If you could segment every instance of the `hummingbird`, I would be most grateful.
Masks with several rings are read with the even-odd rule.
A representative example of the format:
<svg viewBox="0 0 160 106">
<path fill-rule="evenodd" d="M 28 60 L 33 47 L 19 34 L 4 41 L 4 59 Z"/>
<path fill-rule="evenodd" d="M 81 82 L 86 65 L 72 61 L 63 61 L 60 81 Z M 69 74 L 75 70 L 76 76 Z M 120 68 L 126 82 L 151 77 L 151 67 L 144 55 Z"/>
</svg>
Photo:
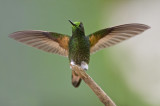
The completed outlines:
<svg viewBox="0 0 160 106">
<path fill-rule="evenodd" d="M 88 66 L 90 59 L 90 55 L 102 49 L 107 48 L 123 41 L 141 33 L 150 28 L 148 25 L 136 23 L 127 24 L 115 26 L 113 27 L 105 28 L 85 36 L 85 32 L 84 27 L 82 22 L 73 22 L 69 20 L 72 26 L 72 36 L 71 36 L 64 34 L 53 32 L 37 30 L 30 30 L 18 31 L 11 34 L 8 36 L 18 41 L 28 45 L 42 50 L 50 53 L 57 54 L 64 56 L 69 58 L 70 67 L 72 71 L 72 84 L 75 88 L 79 86 L 81 81 L 81 77 L 76 74 L 74 70 L 73 71 L 71 65 L 77 65 L 81 67 L 84 71 L 88 70 Z"/>
</svg>

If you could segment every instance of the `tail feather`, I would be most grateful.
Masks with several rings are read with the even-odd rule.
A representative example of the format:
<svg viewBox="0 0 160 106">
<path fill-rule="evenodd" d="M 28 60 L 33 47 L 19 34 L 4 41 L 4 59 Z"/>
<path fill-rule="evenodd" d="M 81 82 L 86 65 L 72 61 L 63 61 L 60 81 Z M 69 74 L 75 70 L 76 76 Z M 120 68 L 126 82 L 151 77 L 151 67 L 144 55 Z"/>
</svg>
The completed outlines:
<svg viewBox="0 0 160 106">
<path fill-rule="evenodd" d="M 80 84 L 81 80 L 80 76 L 78 76 L 72 69 L 72 85 L 77 88 Z"/>
</svg>

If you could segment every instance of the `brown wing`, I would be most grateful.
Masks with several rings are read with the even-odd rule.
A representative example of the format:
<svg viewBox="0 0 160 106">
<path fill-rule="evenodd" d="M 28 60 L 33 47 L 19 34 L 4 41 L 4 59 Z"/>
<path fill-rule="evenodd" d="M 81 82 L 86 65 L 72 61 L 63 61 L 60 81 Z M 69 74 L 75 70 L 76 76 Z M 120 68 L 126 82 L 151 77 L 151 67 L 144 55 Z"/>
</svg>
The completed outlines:
<svg viewBox="0 0 160 106">
<path fill-rule="evenodd" d="M 61 34 L 53 32 L 42 31 L 34 30 L 30 30 L 26 31 L 21 31 L 15 32 L 9 35 L 9 37 L 10 37 L 18 41 L 28 45 L 42 50 L 48 52 L 58 54 L 64 56 L 68 56 L 68 44 L 70 37 L 66 35 Z"/>
<path fill-rule="evenodd" d="M 143 24 L 133 23 L 131 24 L 126 24 L 113 27 L 104 29 L 101 30 L 91 34 L 88 36 L 90 41 L 90 53 L 96 52 L 97 51 L 101 49 L 109 47 L 123 41 L 124 40 L 125 40 L 141 33 L 150 28 L 149 26 Z"/>
</svg>

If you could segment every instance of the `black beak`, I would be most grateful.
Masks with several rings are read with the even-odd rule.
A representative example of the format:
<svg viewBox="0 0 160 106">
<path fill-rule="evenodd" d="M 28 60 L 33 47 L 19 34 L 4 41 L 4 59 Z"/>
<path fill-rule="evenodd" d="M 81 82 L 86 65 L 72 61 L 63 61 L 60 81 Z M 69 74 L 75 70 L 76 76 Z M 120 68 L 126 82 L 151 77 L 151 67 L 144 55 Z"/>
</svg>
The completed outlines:
<svg viewBox="0 0 160 106">
<path fill-rule="evenodd" d="M 71 20 L 67 20 L 74 26 L 76 26 Z"/>
</svg>

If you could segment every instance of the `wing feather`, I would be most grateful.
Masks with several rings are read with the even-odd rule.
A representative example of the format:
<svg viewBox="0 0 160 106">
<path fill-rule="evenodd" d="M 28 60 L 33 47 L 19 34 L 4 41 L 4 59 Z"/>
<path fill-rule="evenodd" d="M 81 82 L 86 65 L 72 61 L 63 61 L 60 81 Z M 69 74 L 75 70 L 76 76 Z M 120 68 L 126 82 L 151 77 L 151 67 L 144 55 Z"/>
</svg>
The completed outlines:
<svg viewBox="0 0 160 106">
<path fill-rule="evenodd" d="M 143 24 L 133 23 L 131 24 L 126 24 L 117 26 L 104 29 L 101 30 L 91 34 L 88 36 L 90 41 L 90 53 L 93 53 L 101 49 L 109 47 L 123 41 L 141 33 L 150 28 L 149 26 Z"/>
<path fill-rule="evenodd" d="M 64 56 L 68 56 L 68 44 L 70 37 L 67 35 L 59 34 L 59 33 L 43 31 L 35 30 L 29 30 L 27 31 L 18 31 L 11 34 L 9 36 L 14 39 L 18 41 L 28 45 L 42 50 L 48 52 L 58 54 Z"/>
</svg>

